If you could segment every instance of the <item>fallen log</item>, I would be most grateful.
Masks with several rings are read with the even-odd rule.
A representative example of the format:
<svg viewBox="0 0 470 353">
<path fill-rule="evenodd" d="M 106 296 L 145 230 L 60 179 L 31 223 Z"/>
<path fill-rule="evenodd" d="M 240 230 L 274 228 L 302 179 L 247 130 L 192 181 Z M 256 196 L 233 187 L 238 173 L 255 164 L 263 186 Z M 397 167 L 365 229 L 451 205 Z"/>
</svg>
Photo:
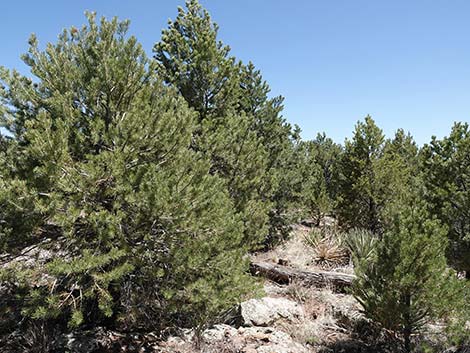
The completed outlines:
<svg viewBox="0 0 470 353">
<path fill-rule="evenodd" d="M 308 271 L 300 270 L 281 265 L 277 265 L 272 263 L 262 262 L 250 262 L 250 270 L 253 275 L 262 276 L 280 284 L 288 284 L 293 280 L 299 281 L 306 285 L 317 287 L 323 287 L 328 286 L 337 291 L 345 291 L 346 288 L 350 287 L 353 281 L 356 277 L 354 275 L 345 273 L 322 271 Z"/>
</svg>

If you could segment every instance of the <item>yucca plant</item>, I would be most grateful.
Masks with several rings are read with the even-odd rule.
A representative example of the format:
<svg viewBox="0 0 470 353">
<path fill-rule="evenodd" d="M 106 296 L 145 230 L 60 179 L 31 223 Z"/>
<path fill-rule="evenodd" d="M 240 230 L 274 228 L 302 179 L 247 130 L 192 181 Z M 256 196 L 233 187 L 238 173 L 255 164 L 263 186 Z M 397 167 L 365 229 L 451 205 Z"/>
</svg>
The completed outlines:
<svg viewBox="0 0 470 353">
<path fill-rule="evenodd" d="M 324 236 L 321 231 L 320 229 L 314 228 L 307 232 L 309 233 L 303 235 L 303 239 L 306 245 L 312 248 L 316 247 L 318 243 Z"/>
<path fill-rule="evenodd" d="M 341 236 L 341 244 L 349 253 L 354 266 L 358 265 L 360 261 L 365 260 L 371 259 L 376 253 L 377 246 L 378 242 L 378 237 L 370 231 L 364 229 L 360 229 L 356 228 L 346 233 Z"/>
<path fill-rule="evenodd" d="M 330 267 L 342 264 L 348 257 L 348 253 L 343 247 L 338 240 L 337 237 L 332 234 L 324 235 L 318 230 L 313 230 L 304 237 L 305 243 L 313 249 L 313 258 L 316 263 L 323 267 Z"/>
</svg>

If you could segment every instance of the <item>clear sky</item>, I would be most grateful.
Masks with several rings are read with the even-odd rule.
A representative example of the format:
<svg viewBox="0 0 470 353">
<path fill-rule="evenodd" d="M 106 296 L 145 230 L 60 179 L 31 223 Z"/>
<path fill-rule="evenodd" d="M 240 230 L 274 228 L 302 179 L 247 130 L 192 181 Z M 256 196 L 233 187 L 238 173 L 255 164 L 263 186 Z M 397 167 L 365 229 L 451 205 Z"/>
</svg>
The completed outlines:
<svg viewBox="0 0 470 353">
<path fill-rule="evenodd" d="M 345 137 L 349 137 L 356 121 L 369 113 L 389 137 L 399 126 L 412 133 L 419 144 L 428 142 L 432 134 L 441 137 L 448 134 L 453 121 L 470 121 L 470 1 L 466 0 L 247 0 L 201 0 L 202 4 L 207 8 L 220 27 L 220 39 L 231 46 L 233 54 L 244 61 L 251 60 L 259 68 L 270 85 L 274 95 L 282 94 L 286 98 L 284 116 L 302 128 L 304 138 L 308 139 L 323 131 L 338 142 L 343 142 Z M 131 33 L 137 36 L 149 54 L 169 18 L 176 17 L 176 6 L 184 4 L 184 0 L 142 0 L 128 1 L 108 0 L 42 1 L 2 0 L 0 4 L 0 65 L 28 72 L 18 57 L 27 50 L 27 40 L 30 33 L 35 32 L 42 44 L 55 40 L 63 28 L 85 24 L 84 10 L 93 10 L 107 17 L 115 16 L 131 19 Z"/>
</svg>

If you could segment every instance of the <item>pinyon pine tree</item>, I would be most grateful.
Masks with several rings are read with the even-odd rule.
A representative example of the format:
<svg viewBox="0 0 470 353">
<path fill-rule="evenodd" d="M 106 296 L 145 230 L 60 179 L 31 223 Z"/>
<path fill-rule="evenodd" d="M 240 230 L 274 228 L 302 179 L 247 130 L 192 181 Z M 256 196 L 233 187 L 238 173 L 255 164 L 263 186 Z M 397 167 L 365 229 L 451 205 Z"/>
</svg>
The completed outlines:
<svg viewBox="0 0 470 353">
<path fill-rule="evenodd" d="M 97 323 L 110 317 L 128 327 L 144 326 L 167 327 L 171 325 L 195 325 L 200 327 L 237 301 L 250 287 L 244 252 L 242 221 L 234 210 L 223 180 L 210 173 L 211 165 L 205 157 L 189 148 L 198 117 L 172 89 L 165 86 L 156 74 L 155 66 L 146 56 L 134 37 L 127 37 L 128 22 L 102 20 L 97 24 L 94 14 L 88 14 L 89 25 L 62 32 L 56 44 L 48 44 L 45 50 L 40 50 L 35 37 L 31 36 L 29 53 L 23 57 L 35 77 L 34 81 L 13 72 L 2 70 L 2 124 L 11 132 L 17 153 L 16 164 L 4 167 L 12 162 L 1 153 L 0 204 L 0 234 L 2 246 L 10 253 L 18 253 L 21 244 L 46 246 L 51 238 L 60 255 L 48 262 L 28 268 L 21 266 L 4 270 L 1 278 L 10 278 L 17 290 L 23 315 L 33 319 L 66 318 L 71 326 Z"/>
<path fill-rule="evenodd" d="M 395 215 L 393 225 L 383 234 L 374 257 L 361 262 L 355 270 L 358 279 L 354 283 L 353 294 L 362 305 L 366 316 L 380 324 L 385 328 L 400 334 L 403 339 L 405 351 L 409 353 L 412 349 L 411 335 L 419 331 L 428 322 L 435 319 L 451 317 L 456 314 L 453 310 L 459 307 L 455 304 L 460 300 L 459 285 L 454 274 L 447 269 L 445 257 L 446 237 L 446 229 L 438 220 L 431 218 L 427 210 L 427 206 L 419 198 L 411 197 L 407 200 L 402 202 L 402 209 Z"/>
<path fill-rule="evenodd" d="M 420 166 L 418 154 L 419 154 L 419 149 L 411 134 L 406 132 L 402 129 L 398 129 L 395 134 L 393 138 L 386 141 L 384 148 L 384 153 L 393 155 L 395 159 L 399 158 L 402 162 L 404 168 L 406 168 L 405 174 L 409 176 L 417 176 L 419 173 Z"/>
<path fill-rule="evenodd" d="M 387 223 L 386 211 L 388 207 L 392 205 L 394 200 L 400 195 L 403 188 L 403 163 L 401 158 L 394 158 L 398 155 L 391 153 L 384 153 L 385 138 L 382 131 L 368 115 L 363 122 L 359 122 L 356 126 L 352 140 L 346 140 L 344 150 L 339 164 L 340 172 L 338 187 L 338 200 L 336 209 L 340 223 L 346 228 L 352 228 L 356 227 L 366 229 L 374 233 L 382 233 Z"/>
<path fill-rule="evenodd" d="M 211 159 L 213 173 L 221 176 L 225 181 L 235 205 L 245 224 L 245 239 L 248 244 L 257 244 L 269 234 L 284 231 L 286 224 L 281 219 L 285 214 L 288 207 L 288 198 L 292 198 L 290 179 L 285 176 L 294 170 L 292 153 L 296 135 L 280 115 L 282 108 L 282 97 L 268 98 L 269 87 L 253 64 L 243 65 L 230 55 L 230 48 L 217 39 L 218 27 L 197 0 L 186 1 L 187 9 L 179 8 L 177 17 L 162 34 L 162 40 L 154 46 L 155 59 L 158 63 L 157 69 L 167 84 L 176 88 L 192 108 L 198 112 L 198 126 L 195 131 L 192 145 L 195 150 L 202 152 Z"/>
<path fill-rule="evenodd" d="M 441 140 L 433 138 L 430 144 L 424 147 L 421 154 L 423 161 L 423 177 L 428 191 L 426 197 L 430 204 L 432 213 L 448 226 L 448 234 L 449 240 L 448 257 L 452 265 L 459 270 L 465 270 L 470 279 L 470 157 L 470 129 L 468 123 L 455 123 L 449 136 Z"/>
<path fill-rule="evenodd" d="M 338 164 L 342 151 L 340 146 L 336 144 L 324 134 L 318 134 L 316 139 L 302 143 L 302 147 L 305 160 L 301 165 L 302 183 L 302 189 L 301 204 L 306 210 L 308 216 L 312 217 L 316 224 L 319 225 L 320 221 L 323 216 L 332 212 L 334 208 L 337 194 L 338 172 Z"/>
</svg>

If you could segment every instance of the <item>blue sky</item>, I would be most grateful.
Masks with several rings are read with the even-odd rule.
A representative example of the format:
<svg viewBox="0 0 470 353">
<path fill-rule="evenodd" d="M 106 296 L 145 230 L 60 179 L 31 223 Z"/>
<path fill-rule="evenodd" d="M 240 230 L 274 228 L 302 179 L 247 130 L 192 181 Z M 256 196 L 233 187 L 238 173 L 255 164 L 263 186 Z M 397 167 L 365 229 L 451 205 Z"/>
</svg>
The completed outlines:
<svg viewBox="0 0 470 353">
<path fill-rule="evenodd" d="M 284 116 L 302 128 L 304 138 L 308 139 L 323 131 L 339 143 L 350 136 L 356 121 L 369 113 L 389 137 L 399 126 L 412 133 L 419 144 L 428 142 L 432 134 L 441 137 L 448 134 L 454 121 L 470 121 L 470 0 L 396 0 L 392 1 L 378 0 L 239 0 L 235 1 L 201 0 L 202 4 L 208 9 L 220 27 L 220 38 L 232 47 L 233 54 L 245 61 L 251 60 L 259 68 L 270 85 L 274 95 L 282 94 L 286 98 Z M 131 19 L 131 33 L 137 36 L 149 54 L 169 18 L 176 17 L 176 6 L 184 4 L 184 0 L 122 1 L 115 0 L 37 1 L 0 1 L 0 26 L 0 65 L 27 72 L 19 57 L 27 48 L 27 40 L 31 32 L 35 32 L 42 44 L 55 40 L 62 29 L 73 25 L 78 26 L 85 22 L 84 10 L 93 10 L 108 17 L 115 16 Z"/>
</svg>

